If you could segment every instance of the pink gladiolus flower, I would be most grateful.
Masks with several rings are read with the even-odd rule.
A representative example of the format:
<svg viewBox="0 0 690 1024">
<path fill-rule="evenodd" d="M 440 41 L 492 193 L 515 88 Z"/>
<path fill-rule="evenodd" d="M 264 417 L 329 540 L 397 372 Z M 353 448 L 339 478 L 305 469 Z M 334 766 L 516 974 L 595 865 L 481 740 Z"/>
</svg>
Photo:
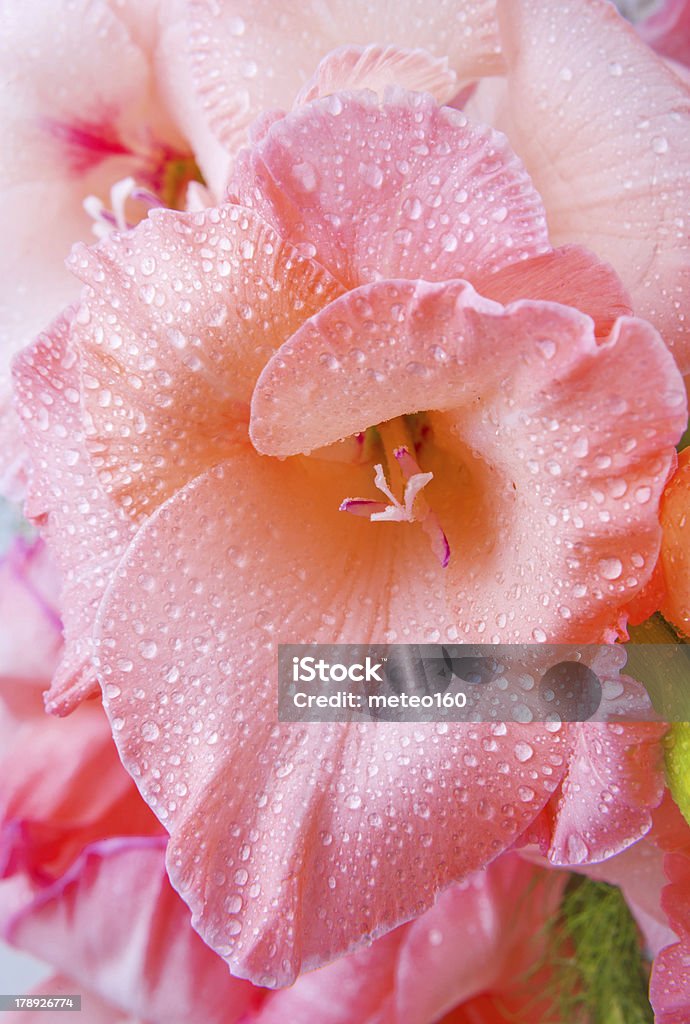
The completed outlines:
<svg viewBox="0 0 690 1024">
<path fill-rule="evenodd" d="M 31 509 L 47 513 L 66 570 L 80 564 L 66 607 L 80 611 L 73 650 L 88 656 L 97 601 L 98 672 L 122 757 L 172 837 L 167 856 L 172 879 L 193 909 L 195 925 L 239 974 L 273 987 L 426 909 L 439 889 L 485 864 L 521 834 L 554 794 L 551 848 L 558 863 L 580 862 L 631 843 L 650 826 L 649 810 L 660 798 L 656 725 L 581 736 L 581 727 L 362 726 L 278 727 L 271 700 L 274 647 L 279 641 L 391 639 L 596 640 L 615 634 L 625 606 L 651 573 L 659 541 L 658 502 L 686 416 L 683 381 L 653 327 L 619 313 L 627 298 L 612 270 L 582 249 L 550 250 L 538 195 L 501 139 L 421 97 L 399 92 L 381 103 L 364 94 L 334 94 L 266 124 L 239 163 L 232 192 L 240 202 L 189 216 L 155 211 L 135 231 L 75 254 L 72 265 L 88 285 L 75 316 L 61 321 L 18 362 L 17 388 L 35 468 Z M 583 809 L 568 777 L 601 756 L 606 771 L 620 759 L 631 779 L 613 815 L 596 815 L 603 775 Z M 384 522 L 348 514 L 348 497 L 381 504 L 377 491 L 389 498 Z M 86 692 L 85 676 L 63 678 L 52 699 L 61 707 Z M 48 426 L 68 420 L 76 430 L 45 430 L 35 403 L 46 387 Z M 355 440 L 373 426 L 378 437 L 367 457 Z M 439 558 L 434 522 L 447 538 L 451 559 Z M 130 535 L 135 537 L 116 573 L 113 561 Z M 639 395 L 640 366 L 653 387 Z M 628 754 L 634 743 L 644 758 L 635 765 Z"/>
<path fill-rule="evenodd" d="M 172 68 L 183 65 L 178 34 L 191 26 L 188 75 L 166 75 L 168 95 L 180 99 L 179 122 L 194 137 L 193 107 L 202 103 L 217 142 L 204 172 L 221 204 L 187 214 L 157 209 L 129 229 L 120 191 L 112 196 L 117 232 L 74 252 L 70 266 L 85 290 L 16 361 L 16 397 L 33 466 L 27 513 L 40 521 L 61 571 L 65 653 L 48 695 L 49 710 L 65 713 L 101 688 L 121 757 L 170 837 L 166 866 L 201 935 L 240 977 L 278 987 L 429 910 L 437 896 L 519 843 L 536 842 L 554 865 L 585 865 L 624 850 L 647 832 L 663 791 L 659 726 L 420 725 L 282 725 L 275 720 L 275 645 L 305 641 L 602 642 L 624 637 L 628 608 L 651 580 L 660 547 L 659 503 L 688 414 L 680 369 L 690 369 L 690 349 L 682 301 L 687 296 L 688 90 L 605 4 L 587 0 L 576 17 L 546 0 L 515 0 L 439 8 L 422 32 L 417 3 L 396 11 L 394 24 L 364 5 L 309 8 L 310 31 L 285 36 L 286 21 L 266 3 L 246 21 L 236 6 L 195 0 L 168 37 Z M 51 139 L 119 158 L 114 135 L 71 123 Z M 444 106 L 466 82 L 479 81 L 463 112 Z M 110 214 L 90 204 L 104 227 Z M 271 108 L 295 98 L 288 114 Z"/>
</svg>

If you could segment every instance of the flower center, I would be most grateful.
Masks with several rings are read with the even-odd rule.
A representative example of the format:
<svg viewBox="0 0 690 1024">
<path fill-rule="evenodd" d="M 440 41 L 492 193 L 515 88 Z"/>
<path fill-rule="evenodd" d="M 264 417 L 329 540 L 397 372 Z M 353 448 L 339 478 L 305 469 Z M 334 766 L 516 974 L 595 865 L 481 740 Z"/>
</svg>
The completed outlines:
<svg viewBox="0 0 690 1024">
<path fill-rule="evenodd" d="M 110 208 L 99 198 L 92 194 L 86 197 L 83 202 L 84 209 L 93 220 L 92 230 L 99 239 L 105 237 L 113 230 L 124 231 L 134 226 L 135 221 L 130 221 L 126 214 L 126 207 L 128 202 L 140 203 L 149 208 L 166 206 L 153 192 L 137 185 L 134 178 L 126 177 L 116 182 L 110 189 Z"/>
<path fill-rule="evenodd" d="M 193 181 L 201 182 L 201 176 L 193 159 L 174 156 L 165 161 L 154 175 L 147 175 L 158 186 L 156 191 L 138 184 L 131 175 L 119 180 L 110 188 L 110 207 L 94 194 L 88 195 L 83 202 L 84 209 L 93 220 L 92 230 L 100 240 L 114 230 L 125 231 L 131 228 L 152 208 L 184 209 L 187 186 Z M 126 211 L 129 203 L 129 216 Z"/>
<path fill-rule="evenodd" d="M 450 557 L 450 549 L 447 538 L 436 516 L 427 503 L 423 490 L 433 478 L 433 472 L 423 472 L 415 457 L 415 446 L 407 417 L 399 417 L 381 424 L 376 428 L 382 443 L 388 470 L 388 478 L 381 463 L 374 465 L 374 481 L 377 488 L 388 501 L 364 498 L 347 498 L 340 504 L 340 510 L 355 515 L 369 518 L 373 522 L 419 522 L 429 538 L 432 549 L 443 567 L 447 567 Z"/>
</svg>

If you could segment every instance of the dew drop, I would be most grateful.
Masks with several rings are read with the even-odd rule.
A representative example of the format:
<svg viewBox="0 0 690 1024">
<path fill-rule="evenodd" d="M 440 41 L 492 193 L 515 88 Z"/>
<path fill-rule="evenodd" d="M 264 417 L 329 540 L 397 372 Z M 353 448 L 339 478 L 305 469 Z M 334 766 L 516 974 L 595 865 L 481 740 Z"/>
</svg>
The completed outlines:
<svg viewBox="0 0 690 1024">
<path fill-rule="evenodd" d="M 143 724 L 141 731 L 142 739 L 147 742 L 155 742 L 158 738 L 160 734 L 159 726 L 154 722 L 148 721 Z"/>
<path fill-rule="evenodd" d="M 589 849 L 583 838 L 575 832 L 568 837 L 567 846 L 568 856 L 571 862 L 575 864 L 579 864 L 584 862 L 589 854 Z"/>
<path fill-rule="evenodd" d="M 531 745 L 525 742 L 521 741 L 516 744 L 514 749 L 515 757 L 519 762 L 524 763 L 530 760 L 534 756 L 534 751 Z"/>
<path fill-rule="evenodd" d="M 605 579 L 613 581 L 617 579 L 621 576 L 623 569 L 622 562 L 617 558 L 608 558 L 599 560 L 599 569 L 601 576 Z"/>
<path fill-rule="evenodd" d="M 150 639 L 144 639 L 139 644 L 139 650 L 143 658 L 147 660 L 155 659 L 158 649 L 156 642 Z"/>
</svg>

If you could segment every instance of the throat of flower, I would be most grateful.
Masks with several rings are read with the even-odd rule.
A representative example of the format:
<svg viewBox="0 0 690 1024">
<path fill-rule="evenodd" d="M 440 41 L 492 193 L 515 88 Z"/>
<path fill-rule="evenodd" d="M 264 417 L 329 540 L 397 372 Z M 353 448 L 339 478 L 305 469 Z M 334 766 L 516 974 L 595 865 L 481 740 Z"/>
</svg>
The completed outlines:
<svg viewBox="0 0 690 1024">
<path fill-rule="evenodd" d="M 149 208 L 161 207 L 165 205 L 155 194 L 147 189 L 137 185 L 133 177 L 126 177 L 116 182 L 110 189 L 110 210 L 101 199 L 94 195 L 87 196 L 83 202 L 84 211 L 93 219 L 92 229 L 97 238 L 101 239 L 115 230 L 123 232 L 134 226 L 126 217 L 126 206 L 129 200 L 140 203 Z"/>
<path fill-rule="evenodd" d="M 393 460 L 387 459 L 389 472 L 388 479 L 381 463 L 374 465 L 374 481 L 377 488 L 385 497 L 386 501 L 363 498 L 347 498 L 340 504 L 340 510 L 355 515 L 368 518 L 373 522 L 419 522 L 429 539 L 434 553 L 443 567 L 447 567 L 450 557 L 450 548 L 445 534 L 436 515 L 429 506 L 422 492 L 433 478 L 433 472 L 423 472 L 413 454 L 414 446 L 406 435 L 407 431 L 401 417 L 378 426 L 378 431 L 386 452 L 392 451 Z"/>
<path fill-rule="evenodd" d="M 184 209 L 186 201 L 187 188 L 191 182 L 204 183 L 199 170 L 192 158 L 163 149 L 158 163 L 144 169 L 144 178 L 152 184 L 150 188 L 139 184 L 132 175 L 116 181 L 112 186 L 109 193 L 110 207 L 98 196 L 90 194 L 83 201 L 83 207 L 93 221 L 92 230 L 99 240 L 115 230 L 122 232 L 131 228 L 152 208 Z M 130 214 L 134 211 L 137 215 L 132 219 L 126 214 L 129 203 Z"/>
</svg>

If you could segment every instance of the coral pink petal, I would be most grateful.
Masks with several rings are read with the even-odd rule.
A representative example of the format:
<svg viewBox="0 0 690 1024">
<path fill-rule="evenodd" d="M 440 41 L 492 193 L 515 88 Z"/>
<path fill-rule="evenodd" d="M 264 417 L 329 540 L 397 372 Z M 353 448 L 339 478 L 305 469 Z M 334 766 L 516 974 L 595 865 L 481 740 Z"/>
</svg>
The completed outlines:
<svg viewBox="0 0 690 1024">
<path fill-rule="evenodd" d="M 663 529 L 663 538 L 661 552 L 661 563 L 666 586 L 666 593 L 661 608 L 664 615 L 682 634 L 690 636 L 690 447 L 680 453 L 677 470 L 664 494 L 661 509 L 661 521 Z"/>
<path fill-rule="evenodd" d="M 59 319 L 16 359 L 15 371 L 16 403 L 24 425 L 26 443 L 32 458 L 33 468 L 26 513 L 43 523 L 46 537 L 62 577 L 61 601 L 66 645 L 64 656 L 47 696 L 48 707 L 63 714 L 98 688 L 92 664 L 92 623 L 105 586 L 134 530 L 128 517 L 105 495 L 86 452 L 80 406 L 78 361 L 69 339 L 72 316 L 70 312 Z M 56 455 L 55 440 L 61 441 L 61 451 Z"/>
<path fill-rule="evenodd" d="M 111 839 L 89 847 L 67 873 L 15 914 L 5 927 L 10 943 L 52 964 L 103 999 L 138 1017 L 181 1024 L 197 1019 L 212 1024 L 233 1024 L 258 1003 L 260 996 L 250 985 L 231 976 L 222 960 L 209 950 L 190 926 L 188 910 L 171 888 L 165 872 L 163 839 Z"/>
<path fill-rule="evenodd" d="M 318 448 L 403 414 L 437 410 L 430 419 L 435 436 L 419 465 L 436 476 L 424 493 L 447 534 L 452 555 L 447 572 L 454 606 L 467 631 L 494 642 L 528 642 L 541 639 L 596 640 L 617 623 L 616 608 L 626 603 L 650 576 L 659 548 L 658 502 L 675 456 L 672 446 L 685 426 L 685 391 L 676 367 L 654 329 L 642 321 L 622 317 L 606 341 L 595 340 L 591 320 L 573 310 L 550 303 L 521 301 L 505 308 L 480 297 L 465 281 L 436 285 L 398 281 L 364 286 L 337 300 L 301 328 L 264 368 L 252 400 L 251 436 L 259 451 L 283 457 Z M 657 384 L 640 395 L 640 373 Z"/>
<path fill-rule="evenodd" d="M 371 1024 L 377 1020 L 395 1021 L 393 1004 L 395 989 L 395 970 L 400 950 L 409 926 L 404 925 L 377 940 L 369 946 L 299 978 L 294 985 L 268 996 L 252 1024 L 312 1024 L 316 1019 L 321 1024 Z"/>
<path fill-rule="evenodd" d="M 105 490 L 133 517 L 150 511 L 206 468 L 223 460 L 239 444 L 246 443 L 248 405 L 258 373 L 277 348 L 311 315 L 343 291 L 322 268 L 284 243 L 255 213 L 232 205 L 188 215 L 156 210 L 125 239 L 107 239 L 95 249 L 77 248 L 70 263 L 88 285 L 73 327 L 80 354 L 85 409 L 91 423 L 88 444 Z M 133 291 L 131 273 L 138 273 L 140 284 Z"/>
<path fill-rule="evenodd" d="M 668 916 L 671 925 L 679 940 L 662 951 L 655 961 L 650 982 L 650 999 L 655 1011 L 655 1020 L 660 1024 L 685 1024 L 690 1014 L 690 973 L 687 968 L 690 961 L 690 857 L 685 853 L 672 853 L 665 858 L 664 866 L 669 882 L 662 895 L 662 906 Z"/>
<path fill-rule="evenodd" d="M 540 256 L 513 264 L 493 274 L 471 279 L 474 285 L 481 294 L 505 305 L 520 299 L 535 299 L 557 302 L 570 306 L 592 317 L 595 322 L 597 335 L 608 335 L 617 317 L 632 313 L 630 298 L 613 268 L 599 260 L 594 254 L 580 246 L 567 245 Z"/>
<path fill-rule="evenodd" d="M 424 1024 L 438 1020 L 448 1009 L 471 998 L 486 989 L 510 987 L 515 976 L 526 967 L 537 953 L 542 925 L 556 909 L 567 875 L 535 868 L 513 854 L 507 854 L 461 885 L 449 887 L 428 912 L 364 949 L 302 978 L 292 987 L 268 997 L 257 1017 L 256 1024 L 312 1024 L 318 1015 L 319 1024 L 373 1024 L 382 1020 L 403 1024 Z"/>
<path fill-rule="evenodd" d="M 539 870 L 514 854 L 508 853 L 464 884 L 448 890 L 431 910 L 411 924 L 399 954 L 396 975 L 396 1020 L 408 1024 L 423 1024 L 440 1019 L 443 1013 L 487 990 L 509 989 L 544 953 L 544 926 L 557 910 L 567 879 L 566 873 Z"/>
<path fill-rule="evenodd" d="M 255 0 L 250 15 L 240 0 L 217 4 L 207 0 L 196 0 L 192 3 L 189 30 L 196 89 L 218 138 L 231 153 L 246 141 L 246 128 L 263 110 L 290 105 L 322 60 L 334 47 L 350 44 L 362 46 L 384 42 L 400 48 L 423 48 L 439 59 L 447 56 L 450 67 L 462 80 L 496 72 L 503 66 L 498 53 L 494 0 L 441 0 L 431 7 L 422 0 L 407 0 L 394 6 L 373 5 L 366 0 L 310 0 L 289 15 L 277 9 L 273 0 Z"/>
<path fill-rule="evenodd" d="M 38 696 L 32 714 L 19 716 L 12 737 L 3 744 L 0 779 L 0 875 L 25 870 L 33 877 L 44 879 L 60 875 L 89 841 L 114 834 L 160 834 L 160 825 L 140 798 L 130 778 L 122 769 L 106 719 L 99 704 L 85 704 L 65 721 L 46 715 Z M 31 760 L 27 761 L 26 750 L 31 750 Z"/>
<path fill-rule="evenodd" d="M 387 87 L 396 85 L 407 90 L 430 93 L 441 104 L 453 98 L 458 91 L 457 76 L 449 67 L 447 58 L 435 58 L 426 51 L 418 49 L 412 50 L 378 44 L 366 47 L 358 46 L 344 46 L 332 51 L 320 63 L 314 74 L 299 93 L 295 106 L 338 92 L 369 88 L 382 98 Z"/>
<path fill-rule="evenodd" d="M 690 371 L 690 324 L 685 313 L 690 297 L 690 250 L 686 221 L 690 197 L 687 169 L 690 159 L 690 91 L 638 37 L 611 5 L 600 0 L 583 0 L 574 18 L 568 6 L 546 0 L 502 0 L 498 8 L 509 74 L 498 110 L 497 127 L 506 131 L 517 153 L 522 157 L 546 206 L 552 243 L 581 242 L 615 267 L 632 297 L 635 313 L 652 321 L 672 349 L 683 373 Z"/>
<path fill-rule="evenodd" d="M 554 818 L 548 855 L 553 864 L 571 866 L 603 861 L 622 851 L 650 831 L 652 823 L 652 810 L 660 803 L 664 789 L 662 737 L 667 726 L 653 723 L 617 724 L 582 723 L 573 725 L 571 731 L 573 746 L 567 771 L 550 805 Z"/>
<path fill-rule="evenodd" d="M 567 736 L 538 726 L 399 724 L 279 724 L 276 715 L 276 643 L 313 641 L 359 643 L 401 636 L 416 640 L 437 638 L 452 627 L 442 587 L 433 582 L 443 573 L 417 524 L 375 524 L 337 511 L 343 487 L 348 492 L 361 467 L 314 459 L 274 460 L 247 452 L 210 471 L 173 497 L 143 524 L 103 604 L 99 630 L 101 663 L 108 710 L 124 763 L 171 835 L 168 863 L 173 883 L 191 907 L 195 927 L 238 973 L 268 987 L 289 983 L 299 971 L 317 967 L 429 908 L 440 889 L 489 862 L 525 829 L 560 781 L 550 759 L 567 753 Z M 514 750 L 528 740 L 534 757 L 522 764 Z"/>
<path fill-rule="evenodd" d="M 275 122 L 250 150 L 242 153 L 230 191 L 246 205 L 255 207 L 290 242 L 301 245 L 347 287 L 387 277 L 438 280 L 484 274 L 549 250 L 543 205 L 522 165 L 499 133 L 470 123 L 462 112 L 440 107 L 429 97 L 397 90 L 381 106 L 373 93 L 337 94 L 302 107 Z"/>
<path fill-rule="evenodd" d="M 662 55 L 686 66 L 690 65 L 690 2 L 686 0 L 662 0 L 648 17 L 636 25 L 636 29 L 645 42 Z"/>
</svg>

